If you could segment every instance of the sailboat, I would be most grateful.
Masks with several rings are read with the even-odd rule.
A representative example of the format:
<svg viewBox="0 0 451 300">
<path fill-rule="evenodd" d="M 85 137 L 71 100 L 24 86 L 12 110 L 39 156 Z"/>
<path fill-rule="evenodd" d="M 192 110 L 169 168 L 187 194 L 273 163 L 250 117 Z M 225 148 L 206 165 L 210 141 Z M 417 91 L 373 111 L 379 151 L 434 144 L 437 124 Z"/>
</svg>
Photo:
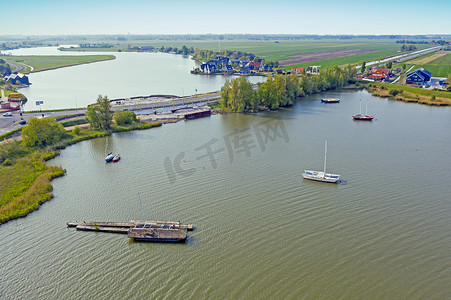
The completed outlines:
<svg viewBox="0 0 451 300">
<path fill-rule="evenodd" d="M 302 173 L 303 178 L 306 179 L 324 182 L 335 183 L 339 180 L 340 175 L 328 173 L 326 173 L 326 167 L 327 147 L 327 139 L 325 142 L 325 151 L 324 164 L 324 168 L 323 172 L 320 171 L 304 170 L 304 173 Z"/>
<path fill-rule="evenodd" d="M 362 115 L 361 112 L 361 100 L 360 103 L 360 113 L 355 115 L 353 115 L 353 119 L 356 120 L 362 120 L 371 121 L 374 117 L 375 116 L 371 116 L 367 114 L 367 102 L 366 105 L 366 111 L 365 115 Z"/>
</svg>

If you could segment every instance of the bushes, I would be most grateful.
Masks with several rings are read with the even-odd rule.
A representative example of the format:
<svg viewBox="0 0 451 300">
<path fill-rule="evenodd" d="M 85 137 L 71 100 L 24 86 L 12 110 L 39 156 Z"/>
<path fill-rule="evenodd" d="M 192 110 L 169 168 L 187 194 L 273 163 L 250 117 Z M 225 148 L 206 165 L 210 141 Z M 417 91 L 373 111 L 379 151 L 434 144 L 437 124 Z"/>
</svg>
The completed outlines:
<svg viewBox="0 0 451 300">
<path fill-rule="evenodd" d="M 138 122 L 138 120 L 135 113 L 134 113 L 130 111 L 115 111 L 113 118 L 115 122 L 118 126 L 124 126 L 133 124 L 137 122 Z"/>
<path fill-rule="evenodd" d="M 66 136 L 66 132 L 63 126 L 54 120 L 48 119 L 41 119 L 33 118 L 29 121 L 29 125 L 22 129 L 22 136 L 24 145 L 28 147 L 42 147 L 53 144 L 60 141 Z"/>
<path fill-rule="evenodd" d="M 75 126 L 75 127 L 72 131 L 74 134 L 78 136 L 79 135 L 80 135 L 82 130 L 81 129 L 79 126 Z"/>
<path fill-rule="evenodd" d="M 399 94 L 404 92 L 403 91 L 403 90 L 392 89 L 390 90 L 389 91 L 389 95 L 393 96 L 394 97 Z"/>
<path fill-rule="evenodd" d="M 88 122 L 87 118 L 82 118 L 84 119 L 73 120 L 60 123 L 64 126 L 62 127 L 69 127 L 71 126 L 84 124 L 88 123 Z"/>
</svg>

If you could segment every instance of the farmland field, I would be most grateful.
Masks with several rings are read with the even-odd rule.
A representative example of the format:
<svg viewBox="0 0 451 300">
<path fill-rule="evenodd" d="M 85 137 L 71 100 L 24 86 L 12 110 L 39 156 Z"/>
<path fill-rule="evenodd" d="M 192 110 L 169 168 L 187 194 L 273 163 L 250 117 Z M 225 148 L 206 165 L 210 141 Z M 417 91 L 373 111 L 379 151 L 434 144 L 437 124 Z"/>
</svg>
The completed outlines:
<svg viewBox="0 0 451 300">
<path fill-rule="evenodd" d="M 275 60 L 281 62 L 281 65 L 288 65 L 282 61 L 292 59 L 289 55 L 299 55 L 305 53 L 328 51 L 349 51 L 353 50 L 361 54 L 346 55 L 348 56 L 318 58 L 318 60 L 309 62 L 299 63 L 294 62 L 285 68 L 289 68 L 293 65 L 298 66 L 306 66 L 314 64 L 324 66 L 328 66 L 357 63 L 361 61 L 367 61 L 379 58 L 398 54 L 401 44 L 395 43 L 395 40 L 389 39 L 356 38 L 348 39 L 321 39 L 283 39 L 279 40 L 275 39 L 255 40 L 246 39 L 202 40 L 137 40 L 122 42 L 114 41 L 114 48 L 102 50 L 116 50 L 121 48 L 125 50 L 129 46 L 152 46 L 156 48 L 167 47 L 176 47 L 180 49 L 183 45 L 190 47 L 215 51 L 229 50 L 233 51 L 250 52 L 260 57 L 270 60 Z M 416 45 L 419 50 L 429 47 L 429 45 Z"/>
</svg>

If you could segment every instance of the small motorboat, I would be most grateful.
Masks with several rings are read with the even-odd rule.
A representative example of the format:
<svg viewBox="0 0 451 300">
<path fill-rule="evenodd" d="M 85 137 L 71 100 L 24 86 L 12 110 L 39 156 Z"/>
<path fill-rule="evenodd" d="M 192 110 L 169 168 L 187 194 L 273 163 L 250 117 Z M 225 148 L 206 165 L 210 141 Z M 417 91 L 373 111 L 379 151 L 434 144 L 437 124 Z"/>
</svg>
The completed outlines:
<svg viewBox="0 0 451 300">
<path fill-rule="evenodd" d="M 118 154 L 114 156 L 112 160 L 114 162 L 118 162 L 121 158 L 119 154 Z"/>
<path fill-rule="evenodd" d="M 106 163 L 107 162 L 109 162 L 113 161 L 114 157 L 115 157 L 112 153 L 111 151 L 105 158 Z"/>
<path fill-rule="evenodd" d="M 332 98 L 325 98 L 320 100 L 322 101 L 320 102 L 327 103 L 339 103 L 340 101 L 340 99 Z"/>
</svg>

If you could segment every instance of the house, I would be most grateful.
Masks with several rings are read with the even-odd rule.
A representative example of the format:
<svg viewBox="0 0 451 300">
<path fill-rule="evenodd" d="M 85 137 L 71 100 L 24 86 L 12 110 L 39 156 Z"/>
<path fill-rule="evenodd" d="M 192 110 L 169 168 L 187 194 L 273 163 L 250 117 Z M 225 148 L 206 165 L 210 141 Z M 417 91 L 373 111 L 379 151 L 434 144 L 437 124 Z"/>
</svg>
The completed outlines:
<svg viewBox="0 0 451 300">
<path fill-rule="evenodd" d="M 249 75 L 251 73 L 249 67 L 241 67 L 240 72 L 241 75 Z"/>
<path fill-rule="evenodd" d="M 319 74 L 319 70 L 320 66 L 309 66 L 307 69 L 306 73 L 313 74 Z"/>
<path fill-rule="evenodd" d="M 240 60 L 239 66 L 242 67 L 248 66 L 246 65 L 251 61 L 247 60 Z"/>
<path fill-rule="evenodd" d="M 301 67 L 297 67 L 299 68 L 292 68 L 291 70 L 291 74 L 296 74 L 300 75 L 304 73 L 305 68 Z"/>
<path fill-rule="evenodd" d="M 266 64 L 265 64 L 260 67 L 260 71 L 265 72 L 273 72 L 273 68 L 272 65 Z"/>
<path fill-rule="evenodd" d="M 221 72 L 228 73 L 232 73 L 233 71 L 233 69 L 231 65 L 227 64 L 228 65 L 223 65 L 220 69 Z"/>
<path fill-rule="evenodd" d="M 217 68 L 215 64 L 214 64 L 205 63 L 200 66 L 201 71 L 208 74 L 213 73 L 217 71 Z"/>
<path fill-rule="evenodd" d="M 229 64 L 229 58 L 222 56 L 218 56 L 214 59 L 218 62 L 219 65 L 225 65 Z"/>
<path fill-rule="evenodd" d="M 423 68 L 420 68 L 416 70 L 408 73 L 406 77 L 406 83 L 409 84 L 417 85 L 421 86 L 427 83 L 431 78 L 431 72 L 428 71 Z"/>
<path fill-rule="evenodd" d="M 370 73 L 370 74 L 368 77 L 368 78 L 376 80 L 381 80 L 388 79 L 390 76 L 390 71 L 389 69 L 375 68 L 371 68 Z"/>
<path fill-rule="evenodd" d="M 12 93 L 8 95 L 8 101 L 11 102 L 20 102 L 24 100 L 26 100 L 26 98 L 23 94 L 19 93 Z"/>
<path fill-rule="evenodd" d="M 238 54 L 239 53 L 233 52 L 230 56 L 231 59 L 235 59 L 236 60 L 240 58 L 242 56 Z"/>
<path fill-rule="evenodd" d="M 29 81 L 28 77 L 24 74 L 20 73 L 14 73 L 7 76 L 6 75 L 3 79 L 4 82 L 8 82 L 14 85 L 17 84 L 23 84 L 28 85 L 30 84 Z"/>
<path fill-rule="evenodd" d="M 217 69 L 218 65 L 218 61 L 216 60 L 210 60 L 206 62 L 206 64 L 210 65 L 214 65 Z"/>
<path fill-rule="evenodd" d="M 250 70 L 258 70 L 260 68 L 261 64 L 261 62 L 250 62 L 245 66 L 249 67 Z"/>
</svg>

